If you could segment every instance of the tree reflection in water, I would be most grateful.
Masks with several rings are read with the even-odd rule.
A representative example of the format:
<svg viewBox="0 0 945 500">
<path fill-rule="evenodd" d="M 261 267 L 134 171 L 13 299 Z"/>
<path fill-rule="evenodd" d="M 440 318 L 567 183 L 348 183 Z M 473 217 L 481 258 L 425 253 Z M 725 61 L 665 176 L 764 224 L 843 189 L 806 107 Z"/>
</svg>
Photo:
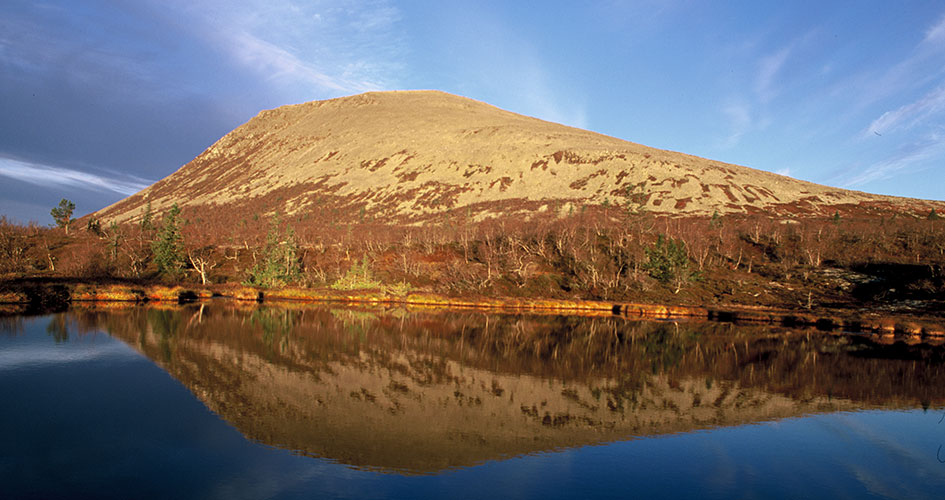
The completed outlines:
<svg viewBox="0 0 945 500">
<path fill-rule="evenodd" d="M 136 307 L 111 311 L 75 310 L 67 314 L 84 331 L 103 329 L 142 352 L 191 390 L 204 404 L 252 439 L 360 467 L 417 472 L 429 472 L 527 453 L 637 437 L 756 422 L 820 412 L 873 408 L 939 408 L 945 403 L 945 347 L 934 345 L 882 344 L 872 337 L 714 323 L 639 322 L 617 317 L 584 317 L 425 310 L 417 311 L 288 305 L 281 307 L 214 303 L 166 308 Z"/>
</svg>

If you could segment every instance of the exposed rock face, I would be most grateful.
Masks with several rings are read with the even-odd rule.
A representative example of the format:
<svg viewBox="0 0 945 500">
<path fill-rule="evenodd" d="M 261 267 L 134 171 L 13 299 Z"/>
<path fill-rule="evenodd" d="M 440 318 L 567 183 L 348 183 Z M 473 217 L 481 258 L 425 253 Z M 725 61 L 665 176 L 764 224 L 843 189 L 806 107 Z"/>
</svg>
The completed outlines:
<svg viewBox="0 0 945 500">
<path fill-rule="evenodd" d="M 263 112 L 230 133 L 178 171 L 137 194 L 98 212 L 99 219 L 123 221 L 140 217 L 148 200 L 157 212 L 176 202 L 183 206 L 224 206 L 236 212 L 278 211 L 289 214 L 331 212 L 341 217 L 357 214 L 377 221 L 416 223 L 457 209 L 474 218 L 555 211 L 565 213 L 585 204 L 631 204 L 657 213 L 704 214 L 762 210 L 774 214 L 832 214 L 837 206 L 887 206 L 928 211 L 929 202 L 868 194 L 818 185 L 762 171 L 651 148 L 607 136 L 515 114 L 473 100 L 435 91 L 375 92 L 289 106 Z"/>
</svg>

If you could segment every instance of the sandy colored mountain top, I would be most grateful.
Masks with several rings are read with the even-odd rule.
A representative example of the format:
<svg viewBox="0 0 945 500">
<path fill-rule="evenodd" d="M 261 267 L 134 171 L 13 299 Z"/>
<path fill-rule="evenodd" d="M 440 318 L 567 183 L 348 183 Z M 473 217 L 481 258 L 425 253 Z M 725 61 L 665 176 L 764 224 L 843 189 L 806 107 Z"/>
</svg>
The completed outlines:
<svg viewBox="0 0 945 500">
<path fill-rule="evenodd" d="M 776 214 L 832 214 L 836 206 L 876 206 L 927 211 L 940 203 L 875 195 L 817 185 L 762 171 L 653 148 L 582 130 L 519 115 L 473 100 L 436 91 L 375 92 L 266 110 L 230 133 L 178 171 L 141 192 L 95 214 L 105 220 L 133 220 L 140 217 L 148 200 L 157 212 L 176 202 L 183 206 L 213 205 L 254 212 L 359 214 L 379 221 L 415 223 L 457 209 L 477 219 L 503 214 L 555 211 L 564 214 L 588 204 L 644 205 L 647 211 L 660 213 L 703 214 L 761 210 Z"/>
</svg>

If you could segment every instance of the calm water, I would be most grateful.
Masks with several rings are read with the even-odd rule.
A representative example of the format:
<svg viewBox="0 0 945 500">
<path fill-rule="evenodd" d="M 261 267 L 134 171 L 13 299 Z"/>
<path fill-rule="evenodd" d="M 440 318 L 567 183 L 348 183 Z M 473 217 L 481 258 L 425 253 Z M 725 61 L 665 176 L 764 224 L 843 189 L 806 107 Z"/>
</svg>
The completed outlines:
<svg viewBox="0 0 945 500">
<path fill-rule="evenodd" d="M 202 306 L 73 311 L 45 317 L 0 317 L 0 498 L 112 497 L 119 498 L 627 498 L 945 498 L 945 347 L 924 344 L 882 343 L 869 337 L 714 324 L 630 322 L 619 318 L 584 318 L 307 307 L 242 307 L 216 302 Z"/>
</svg>

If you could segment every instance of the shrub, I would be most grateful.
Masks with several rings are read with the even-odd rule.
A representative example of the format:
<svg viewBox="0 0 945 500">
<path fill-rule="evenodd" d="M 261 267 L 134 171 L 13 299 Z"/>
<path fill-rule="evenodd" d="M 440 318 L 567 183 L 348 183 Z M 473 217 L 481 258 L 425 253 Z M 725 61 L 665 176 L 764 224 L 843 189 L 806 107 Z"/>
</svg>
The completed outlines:
<svg viewBox="0 0 945 500">
<path fill-rule="evenodd" d="M 405 296 L 413 290 L 413 286 L 406 282 L 402 282 L 400 283 L 396 283 L 392 285 L 388 285 L 384 286 L 384 292 L 390 295 L 401 296 Z"/>
<path fill-rule="evenodd" d="M 356 263 L 340 278 L 329 287 L 337 290 L 376 289 L 383 289 L 383 284 L 374 278 L 369 267 L 367 255 L 365 255 L 360 263 Z"/>
<path fill-rule="evenodd" d="M 102 229 L 100 220 L 95 218 L 90 218 L 87 223 L 86 230 L 95 235 L 102 238 L 105 234 Z"/>
<path fill-rule="evenodd" d="M 258 286 L 269 287 L 283 286 L 300 278 L 301 274 L 301 268 L 298 257 L 298 246 L 293 229 L 287 226 L 284 231 L 280 230 L 280 218 L 277 213 L 272 220 L 267 234 L 262 260 L 254 265 L 250 273 L 249 284 Z"/>
<path fill-rule="evenodd" d="M 655 244 L 645 250 L 647 258 L 644 268 L 650 276 L 665 284 L 672 284 L 675 288 L 674 293 L 678 293 L 683 285 L 696 278 L 696 273 L 691 271 L 685 245 L 682 241 L 671 238 L 667 238 L 660 234 Z"/>
</svg>

